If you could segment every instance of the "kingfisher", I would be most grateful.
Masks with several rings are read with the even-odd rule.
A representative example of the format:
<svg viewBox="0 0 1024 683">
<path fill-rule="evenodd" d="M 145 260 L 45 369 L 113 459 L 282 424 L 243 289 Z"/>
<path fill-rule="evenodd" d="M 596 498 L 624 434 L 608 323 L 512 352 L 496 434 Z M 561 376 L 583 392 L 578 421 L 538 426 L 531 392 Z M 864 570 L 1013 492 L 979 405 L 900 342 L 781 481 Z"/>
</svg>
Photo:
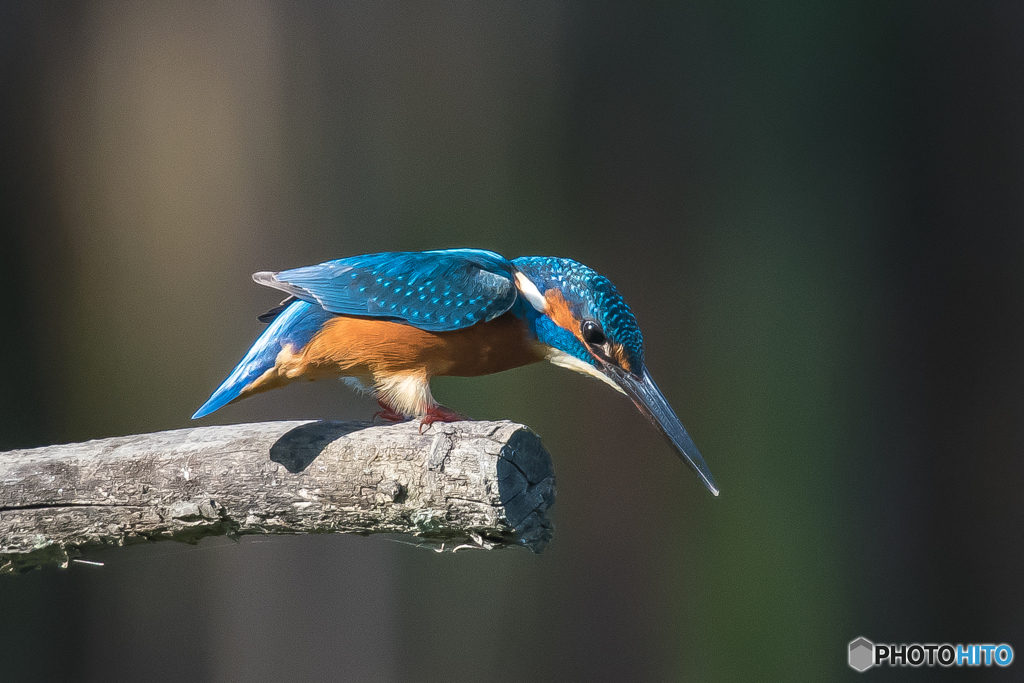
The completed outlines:
<svg viewBox="0 0 1024 683">
<path fill-rule="evenodd" d="M 476 249 L 449 249 L 418 252 L 387 252 L 349 257 L 284 271 L 254 273 L 255 283 L 283 291 L 288 297 L 258 319 L 269 324 L 235 368 L 191 418 L 199 419 L 230 403 L 303 379 L 340 378 L 349 386 L 376 398 L 381 409 L 376 415 L 389 422 L 419 418 L 421 431 L 431 423 L 464 420 L 460 414 L 435 402 L 430 390 L 430 379 L 439 376 L 480 377 L 545 360 L 598 379 L 629 398 L 666 437 L 714 496 L 720 493 L 698 449 L 651 376 L 645 363 L 643 338 L 634 314 L 611 282 L 587 266 L 567 258 L 527 256 L 509 260 L 495 252 Z"/>
</svg>

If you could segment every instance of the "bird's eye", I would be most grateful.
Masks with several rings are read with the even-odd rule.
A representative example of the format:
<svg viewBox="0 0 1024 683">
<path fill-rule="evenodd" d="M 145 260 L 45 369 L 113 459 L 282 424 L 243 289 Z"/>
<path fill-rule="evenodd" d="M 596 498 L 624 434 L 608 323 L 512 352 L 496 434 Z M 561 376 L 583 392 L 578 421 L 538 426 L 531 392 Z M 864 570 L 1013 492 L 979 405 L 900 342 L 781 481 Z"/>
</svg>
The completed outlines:
<svg viewBox="0 0 1024 683">
<path fill-rule="evenodd" d="M 606 341 L 606 337 L 598 324 L 593 321 L 585 321 L 582 327 L 582 335 L 584 339 L 589 345 L 596 346 L 603 345 Z"/>
</svg>

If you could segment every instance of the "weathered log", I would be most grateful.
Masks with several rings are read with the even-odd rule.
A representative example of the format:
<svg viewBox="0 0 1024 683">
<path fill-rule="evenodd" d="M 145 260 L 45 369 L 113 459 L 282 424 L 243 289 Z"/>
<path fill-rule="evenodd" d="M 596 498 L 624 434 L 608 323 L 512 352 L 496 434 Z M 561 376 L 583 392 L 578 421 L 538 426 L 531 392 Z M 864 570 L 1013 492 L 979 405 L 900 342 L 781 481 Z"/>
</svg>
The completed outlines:
<svg viewBox="0 0 1024 683">
<path fill-rule="evenodd" d="M 410 535 L 435 546 L 456 547 L 467 544 L 484 548 L 523 546 L 540 553 L 553 531 L 546 512 L 555 499 L 554 475 L 549 456 L 534 432 L 508 421 L 435 423 L 420 433 L 418 421 L 384 427 L 365 423 L 302 421 L 204 427 L 121 437 L 0 453 L 0 572 L 24 571 L 47 564 L 67 565 L 70 559 L 100 547 L 166 539 L 194 543 L 206 536 L 287 533 L 390 533 Z"/>
</svg>

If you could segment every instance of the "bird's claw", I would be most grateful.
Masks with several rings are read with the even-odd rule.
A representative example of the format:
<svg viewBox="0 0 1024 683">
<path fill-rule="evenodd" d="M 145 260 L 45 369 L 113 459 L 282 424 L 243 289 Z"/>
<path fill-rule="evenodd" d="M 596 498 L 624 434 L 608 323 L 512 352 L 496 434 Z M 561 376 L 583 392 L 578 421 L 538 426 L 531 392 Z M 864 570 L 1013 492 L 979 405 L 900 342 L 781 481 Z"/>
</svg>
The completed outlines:
<svg viewBox="0 0 1024 683">
<path fill-rule="evenodd" d="M 384 421 L 396 423 L 405 421 L 409 419 L 408 417 L 398 412 L 382 401 L 378 401 L 378 405 L 382 408 L 374 414 L 374 418 L 379 418 Z"/>
<path fill-rule="evenodd" d="M 428 408 L 427 412 L 420 422 L 419 433 L 423 435 L 424 429 L 435 422 L 455 422 L 469 419 L 455 411 L 440 405 L 435 405 Z"/>
</svg>

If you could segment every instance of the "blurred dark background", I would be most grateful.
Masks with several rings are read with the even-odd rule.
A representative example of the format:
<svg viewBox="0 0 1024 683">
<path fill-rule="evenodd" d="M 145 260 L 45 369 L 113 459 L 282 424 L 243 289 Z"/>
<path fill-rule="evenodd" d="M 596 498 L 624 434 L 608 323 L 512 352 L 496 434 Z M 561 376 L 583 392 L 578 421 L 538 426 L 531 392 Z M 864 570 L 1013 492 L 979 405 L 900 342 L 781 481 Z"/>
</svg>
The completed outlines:
<svg viewBox="0 0 1024 683">
<path fill-rule="evenodd" d="M 255 316 L 277 301 L 248 275 L 367 252 L 466 246 L 577 258 L 615 280 L 644 327 L 649 365 L 703 452 L 724 493 L 714 500 L 628 402 L 594 381 L 542 365 L 483 379 L 438 381 L 438 399 L 478 418 L 510 418 L 533 426 L 553 453 L 559 480 L 555 539 L 540 557 L 524 552 L 437 554 L 380 539 L 321 536 L 137 547 L 92 557 L 107 564 L 0 578 L 0 679 L 15 681 L 824 681 L 856 676 L 846 665 L 846 643 L 861 634 L 877 642 L 1006 642 L 1023 651 L 1024 309 L 1024 2 L 736 2 L 624 3 L 0 2 L 0 277 L 2 281 L 0 450 L 181 427 L 261 330 Z M 295 418 L 367 418 L 376 406 L 333 382 L 276 391 L 225 409 L 203 423 Z M 924 670 L 917 677 L 963 677 L 967 672 Z M 1003 680 L 1013 671 L 973 671 Z"/>
</svg>

